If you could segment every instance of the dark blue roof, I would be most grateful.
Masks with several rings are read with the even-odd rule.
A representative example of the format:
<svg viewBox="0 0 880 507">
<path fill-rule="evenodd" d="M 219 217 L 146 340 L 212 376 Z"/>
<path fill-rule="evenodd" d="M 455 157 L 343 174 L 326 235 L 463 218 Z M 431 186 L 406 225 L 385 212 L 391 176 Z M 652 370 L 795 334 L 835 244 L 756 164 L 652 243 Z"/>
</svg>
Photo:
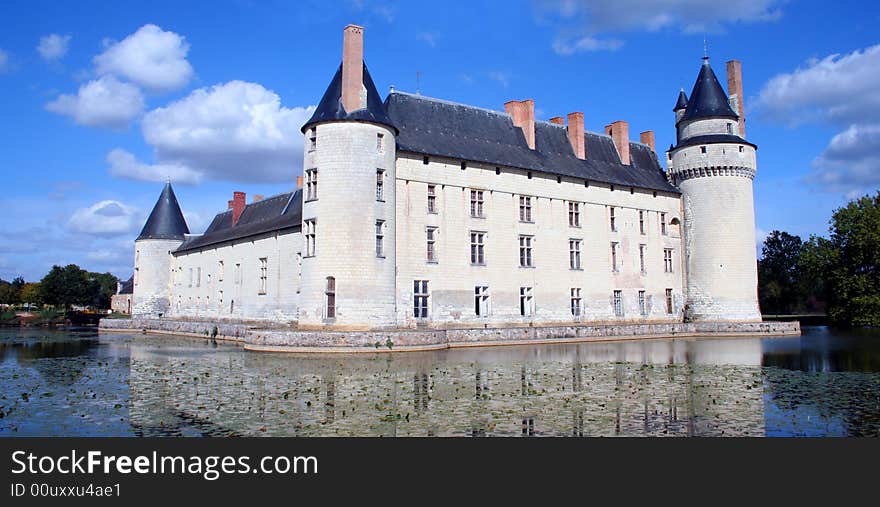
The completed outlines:
<svg viewBox="0 0 880 507">
<path fill-rule="evenodd" d="M 687 96 L 682 88 L 679 94 L 675 107 L 674 106 L 673 111 L 676 111 L 687 108 L 688 100 Z"/>
<path fill-rule="evenodd" d="M 190 233 L 173 190 L 170 183 L 166 184 L 161 194 L 140 234 L 136 240 L 153 239 L 176 239 L 183 240 L 185 234 Z"/>
<path fill-rule="evenodd" d="M 342 102 L 342 63 L 338 69 L 311 118 L 303 126 L 301 131 L 305 132 L 309 127 L 315 124 L 328 121 L 358 121 L 375 123 L 387 126 L 396 132 L 396 127 L 388 116 L 384 106 L 365 64 L 363 68 L 363 84 L 366 90 L 367 107 L 349 113 L 344 108 Z"/>
<path fill-rule="evenodd" d="M 183 244 L 175 250 L 175 253 L 185 252 L 195 250 L 209 246 L 262 234 L 285 230 L 296 230 L 301 229 L 302 190 L 277 195 L 246 205 L 237 223 L 232 226 L 232 211 L 230 210 L 217 214 L 203 235 L 187 237 Z"/>
<path fill-rule="evenodd" d="M 687 110 L 680 121 L 685 121 L 706 118 L 725 118 L 738 119 L 738 115 L 732 110 L 727 96 L 715 75 L 706 56 L 703 60 L 701 69 L 687 104 Z"/>
<path fill-rule="evenodd" d="M 535 151 L 529 148 L 521 131 L 505 113 L 394 91 L 386 99 L 385 106 L 391 119 L 398 128 L 397 150 L 427 155 L 440 156 L 501 166 L 505 166 L 629 187 L 635 187 L 679 193 L 678 189 L 669 184 L 656 156 L 650 148 L 640 143 L 630 143 L 631 165 L 622 165 L 615 146 L 610 136 L 589 132 L 585 133 L 586 160 L 578 159 L 572 149 L 565 127 L 541 121 L 535 123 Z"/>
</svg>

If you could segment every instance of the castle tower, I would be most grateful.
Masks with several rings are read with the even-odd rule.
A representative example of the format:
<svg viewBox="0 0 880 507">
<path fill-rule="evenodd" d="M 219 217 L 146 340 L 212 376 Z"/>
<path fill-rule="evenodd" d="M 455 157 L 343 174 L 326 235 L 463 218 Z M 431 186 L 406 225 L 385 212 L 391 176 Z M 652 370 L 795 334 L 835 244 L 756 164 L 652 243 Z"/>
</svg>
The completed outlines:
<svg viewBox="0 0 880 507">
<path fill-rule="evenodd" d="M 180 245 L 189 231 L 170 182 L 165 185 L 161 194 L 140 234 L 135 241 L 135 255 L 132 303 L 132 317 L 160 317 L 167 314 L 169 306 L 170 288 L 171 252 Z"/>
<path fill-rule="evenodd" d="M 363 27 L 348 25 L 344 30 L 342 62 L 313 115 L 302 128 L 305 137 L 304 160 L 305 183 L 302 213 L 303 251 L 299 323 L 301 327 L 329 327 L 353 329 L 390 327 L 396 324 L 395 298 L 396 292 L 395 196 L 396 174 L 396 129 L 388 116 L 363 59 Z"/>
<path fill-rule="evenodd" d="M 753 191 L 753 180 L 756 174 L 756 146 L 744 139 L 743 96 L 739 62 L 728 62 L 729 83 L 733 83 L 729 100 L 710 66 L 708 57 L 704 57 L 700 72 L 689 99 L 681 92 L 674 110 L 676 115 L 677 144 L 669 149 L 669 178 L 682 192 L 685 241 L 685 260 L 687 267 L 687 304 L 686 319 L 707 321 L 761 321 L 757 292 L 757 269 Z"/>
</svg>

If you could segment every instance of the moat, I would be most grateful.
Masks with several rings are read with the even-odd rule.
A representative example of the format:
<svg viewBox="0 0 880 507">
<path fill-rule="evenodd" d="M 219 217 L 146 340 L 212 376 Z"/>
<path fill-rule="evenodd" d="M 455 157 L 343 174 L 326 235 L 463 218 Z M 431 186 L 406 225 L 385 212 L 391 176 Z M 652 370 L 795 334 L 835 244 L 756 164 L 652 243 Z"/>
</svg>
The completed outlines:
<svg viewBox="0 0 880 507">
<path fill-rule="evenodd" d="M 238 345 L 214 344 L 208 340 L 167 336 L 30 329 L 0 329 L 0 436 L 650 436 L 880 436 L 880 330 L 836 330 L 824 327 L 804 327 L 802 336 L 766 338 L 712 338 L 521 346 L 398 353 L 343 355 L 300 355 L 248 352 Z"/>
</svg>

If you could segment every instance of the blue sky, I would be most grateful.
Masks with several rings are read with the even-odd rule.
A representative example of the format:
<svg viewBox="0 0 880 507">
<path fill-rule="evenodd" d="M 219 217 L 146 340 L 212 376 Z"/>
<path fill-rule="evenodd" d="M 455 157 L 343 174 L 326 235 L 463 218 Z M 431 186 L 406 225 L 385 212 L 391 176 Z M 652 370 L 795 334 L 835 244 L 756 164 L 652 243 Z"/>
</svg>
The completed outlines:
<svg viewBox="0 0 880 507">
<path fill-rule="evenodd" d="M 680 87 L 689 92 L 697 75 L 705 36 L 716 73 L 725 84 L 724 61 L 735 58 L 743 62 L 749 140 L 759 145 L 759 169 L 755 187 L 758 235 L 777 228 L 804 236 L 826 233 L 829 215 L 850 198 L 876 190 L 880 181 L 880 8 L 871 2 L 837 1 L 831 10 L 824 2 L 789 0 L 667 0 L 471 2 L 319 1 L 106 2 L 6 1 L 0 4 L 0 138 L 4 139 L 0 160 L 5 190 L 0 198 L 0 277 L 38 279 L 54 264 L 76 263 L 90 270 L 130 276 L 133 241 L 169 175 L 193 232 L 201 232 L 216 212 L 222 211 L 233 190 L 269 195 L 290 189 L 301 170 L 301 125 L 322 94 L 340 61 L 342 28 L 350 22 L 365 26 L 365 58 L 382 96 L 391 85 L 410 92 L 420 87 L 422 94 L 499 110 L 507 100 L 534 98 L 539 119 L 583 110 L 587 129 L 598 131 L 613 120 L 627 119 L 633 139 L 643 130 L 654 129 L 660 151 L 675 139 L 672 108 Z"/>
</svg>

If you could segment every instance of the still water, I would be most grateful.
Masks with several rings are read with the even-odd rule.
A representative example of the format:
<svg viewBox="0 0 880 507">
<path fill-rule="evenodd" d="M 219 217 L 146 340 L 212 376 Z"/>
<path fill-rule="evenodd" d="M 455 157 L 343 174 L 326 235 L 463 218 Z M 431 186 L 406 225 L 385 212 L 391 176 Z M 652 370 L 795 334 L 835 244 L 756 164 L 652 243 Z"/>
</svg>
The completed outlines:
<svg viewBox="0 0 880 507">
<path fill-rule="evenodd" d="M 200 339 L 101 333 L 93 331 L 0 330 L 0 436 L 50 435 L 57 436 L 571 436 L 880 436 L 880 330 L 846 331 L 806 327 L 802 337 L 715 339 L 687 339 L 465 349 L 430 352 L 350 355 L 292 355 L 249 352 L 235 345 L 216 345 Z"/>
</svg>

